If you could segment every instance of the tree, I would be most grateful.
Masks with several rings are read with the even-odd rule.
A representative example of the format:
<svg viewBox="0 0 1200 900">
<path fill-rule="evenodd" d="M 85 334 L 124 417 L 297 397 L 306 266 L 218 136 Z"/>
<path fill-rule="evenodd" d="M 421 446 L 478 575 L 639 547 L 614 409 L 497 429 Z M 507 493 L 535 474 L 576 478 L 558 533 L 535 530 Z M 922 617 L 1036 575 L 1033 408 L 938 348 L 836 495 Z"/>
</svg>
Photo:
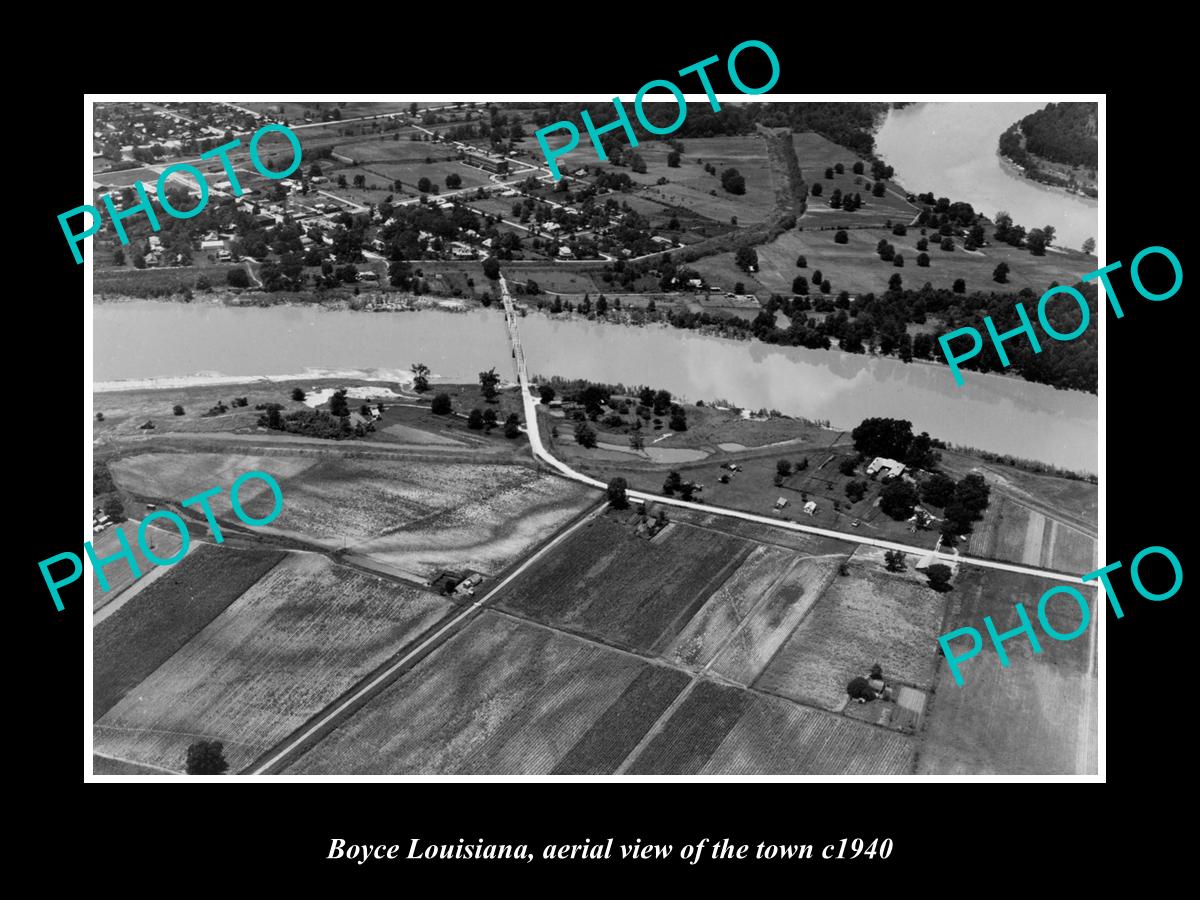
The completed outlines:
<svg viewBox="0 0 1200 900">
<path fill-rule="evenodd" d="M 913 441 L 912 426 L 908 420 L 879 417 L 870 417 L 862 421 L 851 433 L 856 451 L 865 456 L 881 456 L 899 460 L 903 460 L 908 453 Z"/>
<path fill-rule="evenodd" d="M 494 367 L 487 371 L 479 373 L 479 380 L 484 398 L 490 402 L 494 401 L 498 393 L 497 388 L 500 378 Z"/>
<path fill-rule="evenodd" d="M 928 248 L 928 240 L 923 237 L 917 241 L 916 246 L 917 251 L 926 251 Z"/>
<path fill-rule="evenodd" d="M 792 288 L 792 293 L 799 295 L 807 295 L 809 290 L 809 286 L 807 278 L 803 276 L 796 276 L 793 281 Z"/>
<path fill-rule="evenodd" d="M 548 405 L 556 398 L 556 392 L 554 388 L 548 385 L 543 385 L 539 387 L 540 401 L 543 405 Z"/>
<path fill-rule="evenodd" d="M 575 428 L 575 433 L 576 442 L 581 446 L 587 448 L 594 448 L 597 443 L 596 433 L 585 420 L 578 423 Z"/>
<path fill-rule="evenodd" d="M 864 170 L 864 164 L 860 159 L 853 164 L 852 169 L 853 174 L 859 175 L 863 174 Z"/>
<path fill-rule="evenodd" d="M 857 676 L 848 683 L 846 690 L 851 699 L 866 702 L 874 701 L 877 697 L 876 692 L 871 688 L 868 680 L 861 676 Z"/>
<path fill-rule="evenodd" d="M 847 496 L 852 503 L 856 503 L 860 501 L 866 493 L 868 486 L 867 482 L 863 480 L 853 480 L 847 483 L 844 490 Z"/>
<path fill-rule="evenodd" d="M 432 181 L 427 177 L 423 176 L 418 180 L 417 187 L 421 193 L 429 193 L 433 187 Z"/>
<path fill-rule="evenodd" d="M 739 268 L 748 272 L 757 267 L 758 263 L 758 259 L 756 251 L 752 247 L 744 246 L 738 249 L 735 255 L 735 261 Z"/>
<path fill-rule="evenodd" d="M 813 197 L 818 197 L 822 195 L 823 191 L 823 185 L 819 182 L 817 182 L 812 185 L 811 189 L 811 193 Z"/>
<path fill-rule="evenodd" d="M 888 571 L 903 571 L 905 568 L 905 555 L 903 551 L 895 550 L 889 550 L 885 552 L 885 565 Z"/>
<path fill-rule="evenodd" d="M 478 408 L 473 408 L 468 416 L 468 428 L 475 430 L 482 430 L 484 426 L 484 418 L 482 410 Z"/>
<path fill-rule="evenodd" d="M 185 415 L 185 411 L 183 406 L 178 404 L 173 407 L 173 414 L 176 416 L 181 416 Z"/>
<path fill-rule="evenodd" d="M 679 487 L 680 498 L 685 501 L 690 501 L 693 499 L 695 488 L 695 484 L 692 482 L 685 482 Z"/>
<path fill-rule="evenodd" d="M 928 267 L 930 262 L 930 258 L 927 253 L 921 252 L 917 257 L 917 265 L 921 267 Z"/>
<path fill-rule="evenodd" d="M 940 246 L 943 251 L 953 251 L 955 246 L 952 238 L 947 236 L 942 239 Z"/>
<path fill-rule="evenodd" d="M 890 278 L 888 284 L 888 289 L 892 291 L 899 291 L 902 287 L 902 279 L 899 273 L 895 273 Z"/>
<path fill-rule="evenodd" d="M 929 585 L 935 590 L 941 592 L 949 589 L 952 572 L 949 566 L 941 563 L 936 563 L 927 567 L 925 572 Z"/>
<path fill-rule="evenodd" d="M 834 239 L 835 243 L 844 244 L 848 243 L 848 235 L 847 231 L 843 229 L 838 229 L 835 233 Z"/>
<path fill-rule="evenodd" d="M 428 377 L 430 373 L 429 367 L 422 363 L 415 363 L 410 367 L 414 377 L 413 386 L 414 390 L 418 392 L 426 392 L 429 388 L 429 384 Z"/>
<path fill-rule="evenodd" d="M 842 459 L 838 465 L 839 471 L 846 476 L 850 476 L 854 474 L 859 463 L 856 457 L 850 456 Z"/>
<path fill-rule="evenodd" d="M 1037 228 L 1033 228 L 1029 233 L 1026 239 L 1026 244 L 1032 255 L 1039 256 L 1044 256 L 1048 243 L 1043 229 Z"/>
<path fill-rule="evenodd" d="M 1094 238 L 1090 237 L 1084 241 L 1081 248 L 1083 252 L 1090 255 L 1095 252 L 1096 243 Z"/>
<path fill-rule="evenodd" d="M 123 249 L 120 247 L 116 247 L 113 253 L 112 260 L 114 266 L 121 266 L 125 264 L 125 255 Z"/>
<path fill-rule="evenodd" d="M 896 253 L 893 259 L 893 263 L 894 267 L 904 267 L 904 258 L 902 254 Z"/>
<path fill-rule="evenodd" d="M 960 294 L 965 293 L 966 287 L 964 278 L 959 278 L 954 281 L 952 289 L 954 293 Z"/>
<path fill-rule="evenodd" d="M 825 294 L 829 294 L 832 289 L 832 285 L 830 279 L 826 279 L 820 283 L 820 288 L 821 292 Z"/>
<path fill-rule="evenodd" d="M 674 432 L 682 432 L 687 430 L 687 424 L 685 414 L 682 408 L 678 408 L 672 412 L 667 426 Z"/>
<path fill-rule="evenodd" d="M 995 268 L 993 274 L 993 280 L 999 283 L 1006 283 L 1009 270 L 1009 265 L 1005 262 L 1000 262 Z"/>
<path fill-rule="evenodd" d="M 614 477 L 609 481 L 606 492 L 609 504 L 615 509 L 619 510 L 628 508 L 628 500 L 626 492 L 627 488 L 627 482 L 625 478 L 621 477 Z"/>
<path fill-rule="evenodd" d="M 796 266 L 799 268 L 807 268 L 807 263 L 806 256 L 802 254 L 797 257 Z"/>
<path fill-rule="evenodd" d="M 514 439 L 520 436 L 519 417 L 514 413 L 510 413 L 505 422 L 504 431 L 505 438 Z"/>
<path fill-rule="evenodd" d="M 349 416 L 350 412 L 349 405 L 347 399 L 347 391 L 344 389 L 340 389 L 331 396 L 329 403 L 329 414 L 336 417 L 344 417 Z"/>
<path fill-rule="evenodd" d="M 781 476 L 785 478 L 791 475 L 793 470 L 793 464 L 788 459 L 779 459 L 777 462 L 777 473 Z"/>
<path fill-rule="evenodd" d="M 745 194 L 745 179 L 736 168 L 728 168 L 721 173 L 721 181 L 723 189 L 731 194 L 740 195 Z"/>
<path fill-rule="evenodd" d="M 456 173 L 451 173 L 446 176 L 445 181 L 446 186 L 450 189 L 456 189 L 461 187 L 462 183 L 462 179 L 460 175 Z"/>
<path fill-rule="evenodd" d="M 450 395 L 443 393 L 438 393 L 433 398 L 431 404 L 431 413 L 438 415 L 446 415 L 450 414 L 452 408 Z"/>
<path fill-rule="evenodd" d="M 879 505 L 881 510 L 895 520 L 905 520 L 913 514 L 913 509 L 919 499 L 916 489 L 899 477 L 890 481 L 881 492 Z"/>
<path fill-rule="evenodd" d="M 668 167 L 680 167 L 681 154 L 677 151 L 672 150 L 668 155 L 667 160 Z"/>
<path fill-rule="evenodd" d="M 834 177 L 834 172 L 832 167 L 827 167 L 824 172 L 824 177 L 827 181 Z"/>
<path fill-rule="evenodd" d="M 955 484 L 952 478 L 940 472 L 934 474 L 921 485 L 920 493 L 923 501 L 933 506 L 944 508 L 950 503 L 954 494 Z"/>
<path fill-rule="evenodd" d="M 635 451 L 641 451 L 644 447 L 644 439 L 639 429 L 632 432 L 629 436 L 628 442 L 631 449 Z"/>
<path fill-rule="evenodd" d="M 188 748 L 186 756 L 186 773 L 193 775 L 217 775 L 224 774 L 229 768 L 228 764 L 223 755 L 223 743 L 219 741 L 199 740 L 191 744 Z"/>
<path fill-rule="evenodd" d="M 247 288 L 251 284 L 250 279 L 246 271 L 243 268 L 239 267 L 230 270 L 226 276 L 226 281 L 231 287 L 242 288 Z"/>
<path fill-rule="evenodd" d="M 664 482 L 663 489 L 663 493 L 668 496 L 671 496 L 682 487 L 682 480 L 678 471 L 672 470 L 668 474 Z"/>
<path fill-rule="evenodd" d="M 483 262 L 482 267 L 484 275 L 491 280 L 495 280 L 499 279 L 500 269 L 499 263 L 495 257 L 489 256 Z"/>
</svg>

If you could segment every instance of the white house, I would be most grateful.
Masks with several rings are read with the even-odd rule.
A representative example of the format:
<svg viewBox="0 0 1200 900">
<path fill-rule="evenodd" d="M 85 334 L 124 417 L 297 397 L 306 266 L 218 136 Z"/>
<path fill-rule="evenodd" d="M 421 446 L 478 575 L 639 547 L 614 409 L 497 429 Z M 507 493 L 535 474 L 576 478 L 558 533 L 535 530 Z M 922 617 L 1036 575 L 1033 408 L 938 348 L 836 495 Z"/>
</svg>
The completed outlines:
<svg viewBox="0 0 1200 900">
<path fill-rule="evenodd" d="M 804 504 L 803 511 L 804 513 L 810 516 L 814 516 L 817 509 L 817 502 L 811 500 Z"/>
<path fill-rule="evenodd" d="M 902 474 L 905 469 L 904 464 L 888 458 L 880 457 L 876 457 L 868 466 L 866 470 L 867 475 L 873 477 L 878 473 L 882 474 L 884 478 L 897 477 Z"/>
</svg>

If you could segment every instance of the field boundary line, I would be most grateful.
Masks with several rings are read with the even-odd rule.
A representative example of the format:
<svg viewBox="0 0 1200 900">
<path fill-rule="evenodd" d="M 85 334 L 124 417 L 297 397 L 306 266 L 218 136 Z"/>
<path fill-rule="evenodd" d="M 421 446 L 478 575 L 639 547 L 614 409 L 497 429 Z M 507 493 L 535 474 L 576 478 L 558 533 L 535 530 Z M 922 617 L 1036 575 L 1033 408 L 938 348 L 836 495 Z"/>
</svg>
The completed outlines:
<svg viewBox="0 0 1200 900">
<path fill-rule="evenodd" d="M 799 564 L 801 560 L 797 558 L 792 560 L 782 573 L 775 579 L 757 602 L 745 614 L 726 638 L 720 644 L 700 671 L 707 674 L 712 666 L 739 633 L 743 631 L 746 624 L 754 614 L 767 603 L 775 594 L 781 584 L 795 569 Z"/>
<path fill-rule="evenodd" d="M 662 730 L 673 715 L 686 699 L 700 679 L 699 675 L 692 675 L 691 680 L 680 692 L 672 702 L 659 716 L 612 774 L 616 776 L 626 775 L 628 769 L 647 746 Z"/>
<path fill-rule="evenodd" d="M 580 516 L 576 521 L 545 544 L 496 584 L 490 591 L 444 623 L 410 650 L 406 652 L 397 660 L 386 665 L 385 669 L 360 686 L 352 689 L 308 722 L 300 734 L 289 736 L 263 759 L 257 760 L 241 774 L 262 775 L 298 756 L 298 751 L 306 751 L 347 716 L 369 701 L 379 689 L 390 685 L 394 678 L 410 663 L 414 664 L 434 649 L 434 643 L 458 624 L 472 618 L 495 596 L 544 555 L 564 541 L 606 508 L 607 504 L 602 504 Z"/>
<path fill-rule="evenodd" d="M 754 690 L 762 690 L 754 686 L 770 668 L 775 659 L 781 652 L 804 622 L 813 612 L 817 605 L 822 599 L 832 583 L 840 575 L 832 568 L 820 584 L 820 589 L 809 604 L 786 637 L 780 643 L 759 672 L 747 687 Z M 859 548 L 855 547 L 845 556 L 843 563 L 848 564 Z M 763 693 L 774 693 L 763 689 Z M 798 560 L 797 565 L 802 561 Z"/>
<path fill-rule="evenodd" d="M 182 775 L 186 773 L 151 764 L 127 759 L 109 754 L 103 753 L 93 750 L 93 756 L 97 756 L 103 758 L 130 765 L 153 769 L 172 775 Z M 96 777 L 94 771 L 92 776 Z M 122 777 L 120 776 L 111 776 L 114 777 Z"/>
</svg>

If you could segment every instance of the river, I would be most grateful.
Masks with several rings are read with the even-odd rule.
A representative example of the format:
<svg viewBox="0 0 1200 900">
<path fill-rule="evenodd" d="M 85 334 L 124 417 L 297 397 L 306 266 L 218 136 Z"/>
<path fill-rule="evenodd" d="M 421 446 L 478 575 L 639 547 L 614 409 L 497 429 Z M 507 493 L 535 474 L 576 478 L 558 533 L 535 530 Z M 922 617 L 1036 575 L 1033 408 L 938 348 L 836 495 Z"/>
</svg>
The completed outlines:
<svg viewBox="0 0 1200 900">
<path fill-rule="evenodd" d="M 1097 470 L 1097 403 L 1094 395 L 1064 391 L 1003 376 L 967 372 L 965 386 L 957 389 L 945 365 L 903 364 L 899 360 L 708 337 L 665 327 L 634 328 L 582 320 L 561 320 L 538 314 L 520 320 L 530 373 L 655 386 L 694 401 L 720 398 L 751 409 L 766 408 L 851 428 L 867 415 L 909 418 L 915 426 L 945 440 L 1092 472 Z M 371 377 L 398 378 L 417 360 L 429 364 L 436 378 L 446 381 L 474 381 L 480 371 L 493 366 L 508 379 L 515 378 L 501 313 L 496 308 L 457 314 L 434 310 L 400 313 L 364 313 L 304 306 L 230 308 L 210 303 L 131 302 L 94 304 L 94 381 L 107 382 L 213 373 L 234 376 L 371 372 Z"/>
<path fill-rule="evenodd" d="M 1078 249 L 1088 237 L 1097 238 L 1098 205 L 1096 201 L 1052 189 L 1006 171 L 997 152 L 999 137 L 1008 127 L 1026 115 L 1046 105 L 1042 102 L 958 102 L 950 103 L 916 103 L 899 110 L 892 109 L 876 134 L 876 153 L 894 167 L 896 180 L 912 193 L 931 191 L 937 196 L 971 203 L 975 210 L 991 218 L 1000 210 L 1008 211 L 1014 222 L 1029 229 L 1050 225 L 1056 228 L 1056 244 Z"/>
</svg>

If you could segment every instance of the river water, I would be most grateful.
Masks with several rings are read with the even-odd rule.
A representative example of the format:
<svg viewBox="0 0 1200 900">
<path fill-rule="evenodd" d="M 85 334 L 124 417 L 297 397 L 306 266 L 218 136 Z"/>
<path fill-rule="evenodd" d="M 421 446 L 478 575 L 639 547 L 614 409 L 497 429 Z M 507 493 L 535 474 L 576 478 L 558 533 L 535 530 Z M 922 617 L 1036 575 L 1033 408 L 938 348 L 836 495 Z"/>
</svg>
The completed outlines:
<svg viewBox="0 0 1200 900">
<path fill-rule="evenodd" d="M 560 320 L 537 314 L 522 318 L 520 328 L 531 373 L 655 386 L 694 401 L 720 398 L 750 409 L 766 408 L 851 428 L 866 416 L 895 416 L 948 441 L 1094 472 L 1097 466 L 1097 407 L 1094 395 L 1062 391 L 1009 377 L 966 372 L 966 385 L 956 389 L 947 366 L 903 363 L 893 359 L 721 339 L 663 327 L 636 328 L 577 320 Z M 501 313 L 496 308 L 459 314 L 435 310 L 400 313 L 366 313 L 301 306 L 231 308 L 210 304 L 137 301 L 94 305 L 94 381 L 107 382 L 212 373 L 243 376 L 376 370 L 373 376 L 394 378 L 406 373 L 411 362 L 422 361 L 443 381 L 472 381 L 492 365 L 507 378 L 515 378 Z"/>
<path fill-rule="evenodd" d="M 899 110 L 892 109 L 876 135 L 876 152 L 894 167 L 897 181 L 914 194 L 931 190 L 935 195 L 971 203 L 976 211 L 993 218 L 998 210 L 1006 210 L 1017 224 L 1030 228 L 1054 225 L 1057 245 L 1078 249 L 1088 237 L 1097 237 L 1098 206 L 1095 201 L 1043 186 L 1006 171 L 997 152 L 998 137 L 1012 124 L 1046 104 L 1038 102 L 957 102 L 953 103 L 916 103 Z"/>
</svg>

